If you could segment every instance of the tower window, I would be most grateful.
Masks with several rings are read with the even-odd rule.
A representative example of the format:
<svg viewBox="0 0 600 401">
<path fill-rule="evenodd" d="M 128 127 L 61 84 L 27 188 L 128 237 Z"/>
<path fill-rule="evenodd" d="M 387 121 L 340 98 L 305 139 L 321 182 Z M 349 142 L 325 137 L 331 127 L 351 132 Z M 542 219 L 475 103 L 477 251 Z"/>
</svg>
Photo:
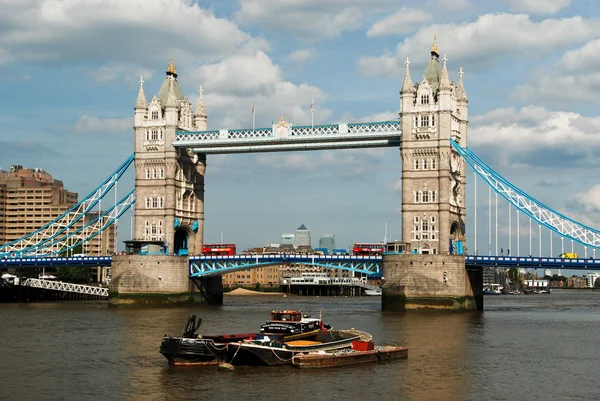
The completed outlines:
<svg viewBox="0 0 600 401">
<path fill-rule="evenodd" d="M 435 158 L 431 160 L 431 169 L 434 170 L 436 169 L 436 160 Z"/>
<path fill-rule="evenodd" d="M 428 94 L 426 95 L 421 95 L 421 104 L 429 104 L 430 102 L 430 98 Z"/>
<path fill-rule="evenodd" d="M 432 115 L 432 119 L 430 120 L 432 120 L 431 124 L 434 128 L 435 126 L 435 117 L 436 116 Z"/>
<path fill-rule="evenodd" d="M 156 128 L 152 128 L 151 133 L 151 140 L 157 140 L 158 138 L 158 129 Z"/>
<path fill-rule="evenodd" d="M 429 203 L 429 192 L 427 191 L 423 191 L 422 194 L 423 198 L 422 199 L 423 203 Z"/>
<path fill-rule="evenodd" d="M 159 116 L 159 114 L 157 110 L 153 111 L 152 112 L 152 120 L 158 120 Z"/>
<path fill-rule="evenodd" d="M 421 116 L 421 127 L 425 127 L 429 126 L 429 116 Z"/>
<path fill-rule="evenodd" d="M 428 167 L 428 161 L 429 160 L 425 159 L 423 161 L 423 168 L 425 171 Z"/>
<path fill-rule="evenodd" d="M 417 170 L 419 169 L 419 159 L 415 159 L 414 162 L 414 169 Z"/>
</svg>

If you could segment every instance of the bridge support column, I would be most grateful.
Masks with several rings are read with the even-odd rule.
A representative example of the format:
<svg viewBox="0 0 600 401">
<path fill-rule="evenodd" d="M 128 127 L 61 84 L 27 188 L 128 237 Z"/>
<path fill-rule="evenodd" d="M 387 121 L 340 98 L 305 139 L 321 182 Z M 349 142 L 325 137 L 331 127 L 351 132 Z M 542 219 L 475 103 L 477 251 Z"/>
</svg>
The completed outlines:
<svg viewBox="0 0 600 401">
<path fill-rule="evenodd" d="M 483 310 L 482 270 L 476 269 L 466 269 L 464 256 L 454 255 L 396 254 L 394 255 L 384 255 L 382 271 L 385 282 L 382 292 L 382 311 L 398 311 L 428 309 L 453 310 Z"/>
<path fill-rule="evenodd" d="M 109 304 L 114 305 L 151 304 L 171 304 L 197 302 L 202 303 L 206 301 L 202 295 L 195 287 L 189 277 L 188 258 L 183 256 L 149 255 L 119 255 L 113 257 L 111 270 L 112 278 L 109 288 Z"/>
</svg>

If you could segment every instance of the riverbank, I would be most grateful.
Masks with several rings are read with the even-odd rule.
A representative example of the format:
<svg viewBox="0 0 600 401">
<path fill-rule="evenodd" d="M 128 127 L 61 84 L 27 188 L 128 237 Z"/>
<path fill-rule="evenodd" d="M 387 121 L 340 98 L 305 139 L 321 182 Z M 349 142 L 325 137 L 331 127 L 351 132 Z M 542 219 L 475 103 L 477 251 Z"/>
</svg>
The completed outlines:
<svg viewBox="0 0 600 401">
<path fill-rule="evenodd" d="M 279 296 L 286 295 L 285 293 L 281 292 L 265 292 L 250 290 L 242 288 L 235 288 L 237 289 L 227 292 L 225 292 L 224 295 L 239 296 Z"/>
</svg>

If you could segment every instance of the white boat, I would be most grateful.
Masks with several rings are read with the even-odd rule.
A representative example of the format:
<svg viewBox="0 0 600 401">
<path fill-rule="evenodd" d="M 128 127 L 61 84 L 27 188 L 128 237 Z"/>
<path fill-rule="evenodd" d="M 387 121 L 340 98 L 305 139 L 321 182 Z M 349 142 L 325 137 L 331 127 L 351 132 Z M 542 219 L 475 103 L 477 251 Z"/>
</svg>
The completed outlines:
<svg viewBox="0 0 600 401">
<path fill-rule="evenodd" d="M 381 288 L 376 288 L 378 289 L 369 289 L 365 290 L 365 295 L 370 296 L 380 296 L 382 295 L 382 291 Z"/>
</svg>

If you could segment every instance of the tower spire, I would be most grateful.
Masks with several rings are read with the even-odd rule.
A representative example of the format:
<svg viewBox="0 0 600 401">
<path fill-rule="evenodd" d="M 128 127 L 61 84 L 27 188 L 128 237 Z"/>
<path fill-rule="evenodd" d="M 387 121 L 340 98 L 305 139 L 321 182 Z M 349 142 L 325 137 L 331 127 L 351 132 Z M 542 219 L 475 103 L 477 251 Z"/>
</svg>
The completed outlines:
<svg viewBox="0 0 600 401">
<path fill-rule="evenodd" d="M 467 100 L 466 92 L 465 92 L 463 80 L 463 75 L 464 75 L 462 67 L 460 67 L 459 72 L 459 81 L 457 89 L 457 98 L 460 100 Z"/>
<path fill-rule="evenodd" d="M 447 58 L 445 54 L 444 53 L 442 70 L 440 80 L 440 89 L 445 89 L 450 90 L 451 88 L 448 73 L 446 64 L 447 60 Z"/>
<path fill-rule="evenodd" d="M 433 43 L 431 51 L 431 53 L 439 56 L 437 42 L 436 43 L 437 38 L 436 34 L 434 34 Z"/>
<path fill-rule="evenodd" d="M 167 75 L 170 75 L 174 77 L 175 78 L 177 78 L 177 72 L 176 67 L 174 64 L 174 59 L 172 56 L 171 58 L 167 68 Z"/>
<path fill-rule="evenodd" d="M 167 108 L 172 107 L 177 107 L 177 98 L 175 94 L 173 83 L 173 81 L 169 81 L 169 90 L 166 105 Z"/>
<path fill-rule="evenodd" d="M 146 109 L 147 107 L 147 103 L 144 92 L 143 88 L 143 84 L 144 82 L 143 77 L 140 77 L 140 81 L 139 82 L 140 86 L 136 102 L 135 109 Z"/>
<path fill-rule="evenodd" d="M 402 84 L 401 93 L 407 93 L 413 90 L 413 86 L 412 79 L 411 79 L 409 67 L 411 62 L 410 61 L 408 56 L 405 63 L 406 67 L 405 75 Z"/>
<path fill-rule="evenodd" d="M 198 100 L 196 111 L 196 115 L 206 116 L 206 111 L 205 106 L 203 100 L 203 93 L 204 91 L 202 86 L 201 85 L 198 91 L 199 95 Z"/>
</svg>

